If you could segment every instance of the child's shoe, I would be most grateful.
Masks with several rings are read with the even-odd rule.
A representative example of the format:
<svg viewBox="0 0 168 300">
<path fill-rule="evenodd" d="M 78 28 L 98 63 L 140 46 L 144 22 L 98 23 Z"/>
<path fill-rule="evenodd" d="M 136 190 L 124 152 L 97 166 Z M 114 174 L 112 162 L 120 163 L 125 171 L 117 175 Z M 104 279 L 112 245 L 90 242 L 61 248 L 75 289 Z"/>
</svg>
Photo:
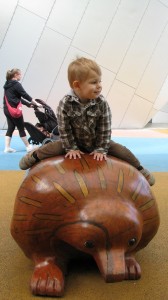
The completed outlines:
<svg viewBox="0 0 168 300">
<path fill-rule="evenodd" d="M 29 153 L 26 154 L 26 155 L 22 157 L 19 163 L 19 165 L 20 169 L 25 170 L 31 168 L 36 162 L 37 164 L 37 159 L 32 156 L 33 152 Z"/>
<path fill-rule="evenodd" d="M 142 168 L 144 169 L 140 170 L 140 171 L 144 177 L 145 177 L 149 184 L 151 186 L 155 184 L 155 179 L 153 175 L 146 169 Z"/>
<path fill-rule="evenodd" d="M 12 148 L 5 148 L 4 151 L 4 153 L 12 153 L 16 152 L 16 150 Z"/>
</svg>

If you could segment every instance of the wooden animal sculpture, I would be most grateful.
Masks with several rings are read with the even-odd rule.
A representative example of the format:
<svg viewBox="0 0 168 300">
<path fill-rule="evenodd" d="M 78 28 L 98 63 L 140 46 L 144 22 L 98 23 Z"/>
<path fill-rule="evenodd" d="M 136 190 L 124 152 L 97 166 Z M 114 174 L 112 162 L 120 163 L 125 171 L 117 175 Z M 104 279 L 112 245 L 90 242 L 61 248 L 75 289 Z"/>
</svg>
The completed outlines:
<svg viewBox="0 0 168 300">
<path fill-rule="evenodd" d="M 92 156 L 85 154 L 81 159 L 71 160 L 62 156 L 46 159 L 32 167 L 27 176 L 22 183 L 17 194 L 11 226 L 11 234 L 27 256 L 34 261 L 35 266 L 30 285 L 33 295 L 62 296 L 64 293 L 64 282 L 65 268 L 68 260 L 84 253 L 93 257 L 97 264 L 100 271 L 106 282 L 110 282 L 139 279 L 141 275 L 141 269 L 134 256 L 136 252 L 147 245 L 157 232 L 159 225 L 159 215 L 155 198 L 146 179 L 132 166 L 114 157 L 108 157 L 107 161 L 95 161 Z"/>
</svg>

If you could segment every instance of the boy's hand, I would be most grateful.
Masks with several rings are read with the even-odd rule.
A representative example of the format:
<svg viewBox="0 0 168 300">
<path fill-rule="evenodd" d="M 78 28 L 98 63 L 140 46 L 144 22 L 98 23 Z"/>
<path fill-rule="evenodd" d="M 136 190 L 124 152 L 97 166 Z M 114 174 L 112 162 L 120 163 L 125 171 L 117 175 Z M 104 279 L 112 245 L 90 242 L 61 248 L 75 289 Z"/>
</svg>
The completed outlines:
<svg viewBox="0 0 168 300">
<path fill-rule="evenodd" d="M 93 159 L 95 159 L 99 161 L 100 159 L 100 161 L 104 160 L 102 159 L 107 160 L 106 154 L 105 154 L 98 152 L 93 152 L 89 154 L 92 155 L 93 155 Z"/>
<path fill-rule="evenodd" d="M 69 150 L 71 151 L 67 152 L 68 153 L 64 156 L 69 158 L 71 159 L 74 158 L 72 159 L 81 158 L 81 154 L 85 154 L 81 151 L 79 150 Z"/>
</svg>

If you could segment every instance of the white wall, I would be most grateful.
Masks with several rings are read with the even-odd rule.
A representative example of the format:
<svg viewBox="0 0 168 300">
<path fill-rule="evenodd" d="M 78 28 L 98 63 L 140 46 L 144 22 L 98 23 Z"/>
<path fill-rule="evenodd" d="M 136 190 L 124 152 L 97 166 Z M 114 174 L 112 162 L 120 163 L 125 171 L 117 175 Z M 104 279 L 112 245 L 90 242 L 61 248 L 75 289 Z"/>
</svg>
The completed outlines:
<svg viewBox="0 0 168 300">
<path fill-rule="evenodd" d="M 156 124 L 157 123 L 161 123 L 165 124 L 166 123 L 167 125 L 168 121 L 168 102 L 161 110 L 156 113 L 152 120 L 152 123 Z"/>
<path fill-rule="evenodd" d="M 23 78 L 22 85 L 32 97 L 43 99 L 55 110 L 59 100 L 69 89 L 67 78 L 67 65 L 77 56 L 84 56 L 94 59 L 101 66 L 103 74 L 103 93 L 106 97 L 112 109 L 113 119 L 113 128 L 142 128 L 152 119 L 161 112 L 168 100 L 168 0 L 77 0 L 0 0 L 0 97 L 0 128 L 6 128 L 6 120 L 3 114 L 3 87 L 7 70 L 16 67 L 22 70 Z M 37 122 L 32 109 L 24 108 L 25 121 L 33 123 Z M 163 115 L 160 114 L 161 124 Z M 167 110 L 164 115 L 168 116 Z"/>
</svg>

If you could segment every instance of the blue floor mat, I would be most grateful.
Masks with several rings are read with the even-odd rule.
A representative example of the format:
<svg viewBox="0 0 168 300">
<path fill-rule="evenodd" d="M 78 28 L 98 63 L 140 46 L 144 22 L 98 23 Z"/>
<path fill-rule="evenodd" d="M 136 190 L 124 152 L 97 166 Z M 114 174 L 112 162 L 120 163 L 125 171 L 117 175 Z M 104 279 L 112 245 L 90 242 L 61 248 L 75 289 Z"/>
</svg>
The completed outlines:
<svg viewBox="0 0 168 300">
<path fill-rule="evenodd" d="M 168 138 L 125 138 L 121 137 L 123 138 L 114 138 L 113 140 L 125 146 L 132 151 L 135 155 L 140 161 L 143 166 L 153 172 L 168 172 Z"/>
<path fill-rule="evenodd" d="M 115 137 L 113 140 L 125 146 L 132 151 L 135 155 L 140 161 L 143 166 L 153 172 L 168 172 L 168 138 L 142 138 Z M 14 153 L 3 153 L 4 147 L 4 136 L 0 136 L 0 170 L 19 170 L 19 162 L 22 156 L 26 154 L 25 147 L 21 139 L 17 136 L 13 136 L 12 140 L 11 147 L 18 151 Z"/>
</svg>

